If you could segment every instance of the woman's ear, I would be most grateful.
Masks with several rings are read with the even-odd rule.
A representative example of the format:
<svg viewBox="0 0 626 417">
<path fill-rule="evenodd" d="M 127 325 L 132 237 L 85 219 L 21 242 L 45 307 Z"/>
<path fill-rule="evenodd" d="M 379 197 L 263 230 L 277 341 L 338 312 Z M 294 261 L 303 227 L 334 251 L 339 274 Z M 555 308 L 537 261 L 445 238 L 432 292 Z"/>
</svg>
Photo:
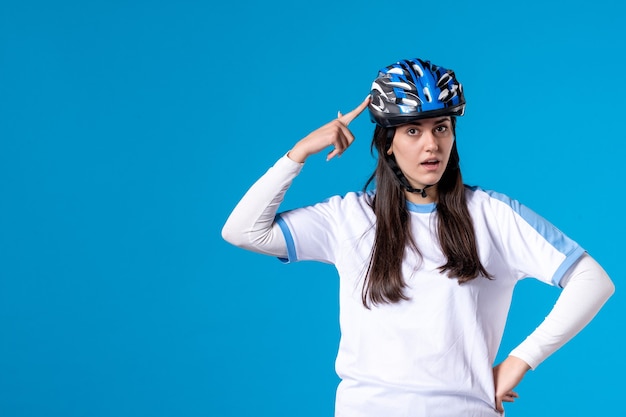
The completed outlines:
<svg viewBox="0 0 626 417">
<path fill-rule="evenodd" d="M 393 149 L 392 145 L 390 145 L 386 153 L 386 154 L 390 156 L 391 155 L 393 154 Z"/>
</svg>

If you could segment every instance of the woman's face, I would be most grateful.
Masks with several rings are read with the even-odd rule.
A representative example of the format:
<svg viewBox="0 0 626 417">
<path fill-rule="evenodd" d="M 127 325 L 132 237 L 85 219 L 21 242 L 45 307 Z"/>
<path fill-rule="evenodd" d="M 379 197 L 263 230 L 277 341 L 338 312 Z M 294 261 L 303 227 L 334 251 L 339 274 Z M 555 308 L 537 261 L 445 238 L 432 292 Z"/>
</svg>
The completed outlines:
<svg viewBox="0 0 626 417">
<path fill-rule="evenodd" d="M 423 189 L 427 185 L 433 185 L 439 182 L 447 166 L 454 140 L 452 122 L 449 116 L 419 120 L 405 125 L 398 126 L 395 131 L 391 146 L 387 152 L 389 155 L 393 154 L 399 167 L 413 188 Z"/>
</svg>

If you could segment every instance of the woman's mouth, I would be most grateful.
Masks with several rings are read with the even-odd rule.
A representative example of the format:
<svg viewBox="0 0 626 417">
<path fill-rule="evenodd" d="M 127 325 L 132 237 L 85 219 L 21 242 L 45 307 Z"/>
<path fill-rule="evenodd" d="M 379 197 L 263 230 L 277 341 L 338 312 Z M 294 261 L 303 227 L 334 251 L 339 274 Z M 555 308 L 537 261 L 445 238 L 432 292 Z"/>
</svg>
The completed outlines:
<svg viewBox="0 0 626 417">
<path fill-rule="evenodd" d="M 435 170 L 439 167 L 440 161 L 435 159 L 431 159 L 423 162 L 421 164 L 425 169 L 431 171 L 431 170 Z"/>
</svg>

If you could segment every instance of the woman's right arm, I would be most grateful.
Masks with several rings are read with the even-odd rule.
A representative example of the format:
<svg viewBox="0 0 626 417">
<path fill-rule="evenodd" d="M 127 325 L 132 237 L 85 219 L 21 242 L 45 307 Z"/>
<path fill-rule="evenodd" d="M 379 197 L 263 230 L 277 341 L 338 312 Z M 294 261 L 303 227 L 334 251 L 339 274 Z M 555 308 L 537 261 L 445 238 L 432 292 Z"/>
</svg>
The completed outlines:
<svg viewBox="0 0 626 417">
<path fill-rule="evenodd" d="M 246 193 L 233 210 L 222 229 L 222 237 L 230 243 L 241 248 L 264 254 L 287 258 L 287 246 L 283 235 L 274 218 L 287 190 L 302 168 L 303 164 L 293 161 L 285 155 L 258 180 Z"/>
<path fill-rule="evenodd" d="M 357 108 L 344 115 L 339 114 L 338 118 L 312 132 L 300 141 L 282 158 L 259 179 L 248 191 L 233 210 L 222 230 L 222 237 L 233 245 L 256 252 L 281 257 L 287 257 L 287 249 L 285 240 L 281 230 L 275 221 L 275 216 L 287 190 L 309 156 L 317 153 L 330 146 L 335 147 L 327 156 L 327 160 L 340 155 L 353 143 L 354 137 L 347 126 L 355 118 L 367 107 L 369 100 L 369 95 Z"/>
</svg>

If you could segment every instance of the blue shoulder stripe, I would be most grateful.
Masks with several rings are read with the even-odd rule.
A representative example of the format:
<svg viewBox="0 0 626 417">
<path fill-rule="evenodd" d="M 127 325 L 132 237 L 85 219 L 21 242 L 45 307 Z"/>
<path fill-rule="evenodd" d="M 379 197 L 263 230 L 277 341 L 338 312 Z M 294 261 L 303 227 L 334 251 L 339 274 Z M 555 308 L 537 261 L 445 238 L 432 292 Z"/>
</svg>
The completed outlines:
<svg viewBox="0 0 626 417">
<path fill-rule="evenodd" d="M 565 260 L 552 277 L 552 281 L 554 285 L 559 286 L 559 282 L 565 273 L 578 259 L 585 251 L 585 250 L 574 241 L 568 237 L 552 224 L 542 217 L 518 201 L 511 198 L 503 194 L 490 190 L 485 190 L 478 187 L 469 187 L 474 190 L 479 190 L 484 192 L 491 197 L 506 204 L 510 207 L 518 214 L 534 229 L 550 243 L 553 247 L 566 256 Z"/>
</svg>

